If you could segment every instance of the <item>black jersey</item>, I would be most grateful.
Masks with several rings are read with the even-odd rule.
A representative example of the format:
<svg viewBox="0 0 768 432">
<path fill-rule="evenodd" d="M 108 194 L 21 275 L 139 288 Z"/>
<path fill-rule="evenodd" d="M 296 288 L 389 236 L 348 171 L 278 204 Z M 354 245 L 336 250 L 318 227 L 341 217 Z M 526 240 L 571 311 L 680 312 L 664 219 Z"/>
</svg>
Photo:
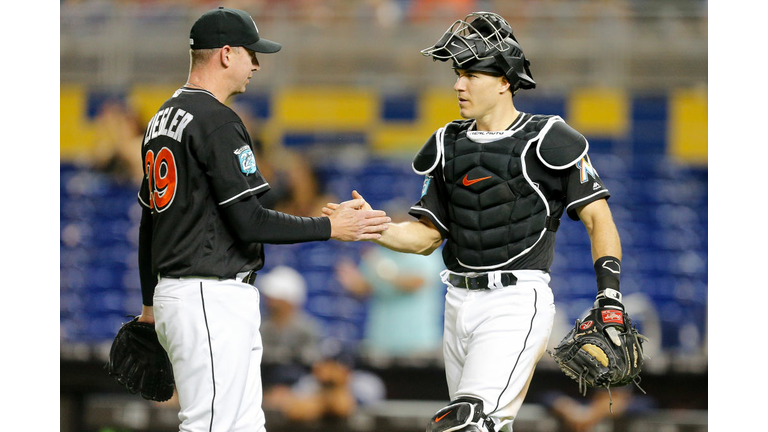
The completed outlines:
<svg viewBox="0 0 768 432">
<path fill-rule="evenodd" d="M 448 270 L 459 272 L 527 269 L 549 271 L 554 255 L 555 232 L 561 216 L 565 211 L 571 219 L 578 220 L 576 209 L 598 199 L 608 198 L 610 194 L 590 162 L 585 138 L 583 149 L 567 168 L 555 168 L 540 157 L 538 143 L 548 135 L 550 140 L 558 140 L 560 135 L 548 132 L 559 122 L 558 127 L 582 139 L 581 135 L 571 129 L 559 117 L 522 114 L 509 130 L 501 132 L 473 132 L 474 121 L 451 122 L 432 136 L 421 153 L 428 153 L 426 175 L 421 198 L 409 211 L 415 217 L 427 217 L 447 240 L 442 254 Z M 552 148 L 564 148 L 567 143 L 547 143 Z"/>
<path fill-rule="evenodd" d="M 269 185 L 258 170 L 249 133 L 237 114 L 219 101 L 209 91 L 181 87 L 168 99 L 150 121 L 145 134 L 142 149 L 145 176 L 138 196 L 141 205 L 152 211 L 152 239 L 151 243 L 152 273 L 167 277 L 196 276 L 230 278 L 240 271 L 261 269 L 264 261 L 263 245 L 257 243 L 245 244 L 237 240 L 222 218 L 220 207 L 231 205 L 247 197 L 260 195 L 269 190 Z"/>
</svg>

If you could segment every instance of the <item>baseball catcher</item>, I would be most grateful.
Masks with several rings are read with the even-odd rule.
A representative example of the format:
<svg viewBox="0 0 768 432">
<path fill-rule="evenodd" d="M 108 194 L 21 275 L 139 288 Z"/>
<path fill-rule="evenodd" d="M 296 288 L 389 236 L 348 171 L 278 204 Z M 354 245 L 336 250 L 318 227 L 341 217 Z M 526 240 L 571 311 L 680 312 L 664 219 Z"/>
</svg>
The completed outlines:
<svg viewBox="0 0 768 432">
<path fill-rule="evenodd" d="M 610 387 L 618 387 L 633 383 L 639 387 L 639 376 L 644 361 L 642 343 L 646 338 L 639 333 L 624 309 L 621 293 L 617 289 L 605 287 L 608 285 L 618 287 L 618 275 L 620 271 L 620 261 L 612 257 L 605 257 L 595 262 L 595 269 L 598 276 L 599 291 L 593 307 L 584 319 L 576 321 L 575 325 L 550 354 L 566 375 L 578 382 L 580 392 L 585 395 L 588 387 L 606 387 L 610 393 Z"/>
<path fill-rule="evenodd" d="M 161 402 L 168 400 L 172 397 L 174 389 L 174 380 L 171 364 L 165 351 L 159 342 L 153 324 L 138 321 L 138 316 L 122 325 L 115 338 L 111 347 L 107 369 L 109 374 L 114 377 L 118 383 L 125 386 L 131 394 L 140 393 L 144 399 Z"/>
</svg>

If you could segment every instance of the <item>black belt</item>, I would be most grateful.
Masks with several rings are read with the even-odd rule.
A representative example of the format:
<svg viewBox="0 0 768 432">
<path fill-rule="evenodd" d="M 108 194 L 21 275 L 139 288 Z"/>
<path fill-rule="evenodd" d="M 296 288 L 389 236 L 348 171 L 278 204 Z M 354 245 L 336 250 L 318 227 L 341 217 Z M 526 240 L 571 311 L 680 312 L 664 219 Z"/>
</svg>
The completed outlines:
<svg viewBox="0 0 768 432">
<path fill-rule="evenodd" d="M 255 286 L 256 276 L 257 278 L 257 272 L 252 270 L 253 271 L 249 271 L 247 275 L 241 280 L 241 282 L 245 283 L 249 285 Z"/>
<path fill-rule="evenodd" d="M 473 277 L 466 276 L 450 273 L 448 277 L 448 280 L 452 286 L 459 288 L 463 288 L 471 290 L 478 290 L 489 289 L 489 278 L 487 274 L 483 274 Z M 500 278 L 501 286 L 512 286 L 516 285 L 517 279 L 512 273 L 502 273 Z"/>
</svg>

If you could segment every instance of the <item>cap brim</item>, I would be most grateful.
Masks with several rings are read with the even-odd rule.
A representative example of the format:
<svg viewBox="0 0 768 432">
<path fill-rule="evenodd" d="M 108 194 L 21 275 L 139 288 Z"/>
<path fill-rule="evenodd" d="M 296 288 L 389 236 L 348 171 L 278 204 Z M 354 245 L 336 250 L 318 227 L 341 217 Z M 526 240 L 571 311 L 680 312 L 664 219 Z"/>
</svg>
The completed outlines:
<svg viewBox="0 0 768 432">
<path fill-rule="evenodd" d="M 282 45 L 276 42 L 261 38 L 257 42 L 248 45 L 244 45 L 244 47 L 250 50 L 261 53 L 275 53 L 279 51 L 282 47 Z"/>
</svg>

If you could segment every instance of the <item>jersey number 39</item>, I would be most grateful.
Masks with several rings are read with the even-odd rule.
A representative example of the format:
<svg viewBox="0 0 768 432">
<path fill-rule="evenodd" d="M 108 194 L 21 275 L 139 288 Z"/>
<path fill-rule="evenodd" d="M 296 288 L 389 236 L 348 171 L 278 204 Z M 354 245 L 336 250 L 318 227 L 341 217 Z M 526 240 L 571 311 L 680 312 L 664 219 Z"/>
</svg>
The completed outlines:
<svg viewBox="0 0 768 432">
<path fill-rule="evenodd" d="M 160 212 L 166 210 L 171 204 L 175 195 L 177 183 L 177 174 L 175 160 L 172 152 L 166 146 L 158 151 L 156 158 L 152 150 L 147 151 L 144 164 L 145 174 L 148 180 L 150 207 Z"/>
</svg>

